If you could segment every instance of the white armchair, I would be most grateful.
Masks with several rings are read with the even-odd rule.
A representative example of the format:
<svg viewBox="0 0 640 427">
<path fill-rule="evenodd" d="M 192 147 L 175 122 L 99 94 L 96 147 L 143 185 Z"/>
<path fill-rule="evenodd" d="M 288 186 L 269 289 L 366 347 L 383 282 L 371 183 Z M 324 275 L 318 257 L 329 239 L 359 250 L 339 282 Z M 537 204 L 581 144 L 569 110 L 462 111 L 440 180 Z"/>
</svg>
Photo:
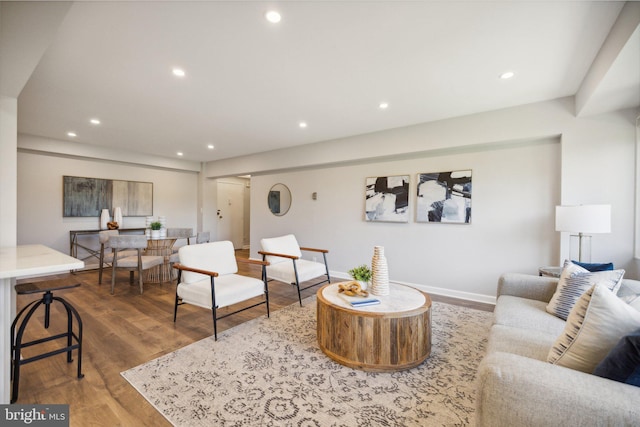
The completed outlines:
<svg viewBox="0 0 640 427">
<path fill-rule="evenodd" d="M 180 262 L 172 266 L 178 270 L 178 284 L 176 290 L 174 313 L 174 322 L 176 321 L 178 305 L 186 303 L 212 310 L 214 333 L 214 337 L 217 341 L 217 320 L 266 303 L 267 314 L 269 318 L 269 306 L 268 289 L 265 270 L 268 262 L 240 258 L 236 259 L 233 244 L 229 241 L 220 241 L 180 247 L 179 253 Z M 237 262 L 243 262 L 262 266 L 262 280 L 237 274 L 238 270 Z M 218 317 L 216 310 L 260 296 L 265 296 L 261 301 Z"/>
<path fill-rule="evenodd" d="M 300 305 L 302 305 L 301 296 L 301 291 L 320 284 L 331 282 L 326 255 L 329 250 L 304 247 L 300 247 L 294 235 L 290 234 L 284 236 L 272 238 L 266 238 L 261 240 L 262 251 L 257 252 L 263 256 L 263 261 L 269 262 L 269 266 L 266 267 L 266 273 L 269 280 L 276 280 L 296 286 Z M 309 251 L 321 253 L 323 257 L 323 263 L 302 259 L 302 251 Z M 318 282 L 301 289 L 300 283 L 318 278 L 326 276 L 326 278 Z"/>
</svg>

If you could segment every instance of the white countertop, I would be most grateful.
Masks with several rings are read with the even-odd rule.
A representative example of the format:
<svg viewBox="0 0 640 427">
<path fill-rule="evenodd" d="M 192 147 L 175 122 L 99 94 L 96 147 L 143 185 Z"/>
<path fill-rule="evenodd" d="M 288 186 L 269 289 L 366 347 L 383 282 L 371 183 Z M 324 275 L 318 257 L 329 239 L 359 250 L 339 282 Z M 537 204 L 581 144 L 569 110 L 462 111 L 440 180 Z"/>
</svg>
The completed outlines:
<svg viewBox="0 0 640 427">
<path fill-rule="evenodd" d="M 0 279 L 13 278 L 17 278 L 50 273 L 56 273 L 76 269 L 84 268 L 84 262 L 82 261 L 40 244 L 22 245 L 14 247 L 4 247 L 0 248 Z"/>
<path fill-rule="evenodd" d="M 419 291 L 408 286 L 391 283 L 389 285 L 390 293 L 386 296 L 381 296 L 370 294 L 369 297 L 379 299 L 381 304 L 358 307 L 353 307 L 338 295 L 338 287 L 339 283 L 333 283 L 323 289 L 322 296 L 328 301 L 338 306 L 359 311 L 377 313 L 400 312 L 413 310 L 422 307 L 426 300 L 423 294 Z"/>
</svg>

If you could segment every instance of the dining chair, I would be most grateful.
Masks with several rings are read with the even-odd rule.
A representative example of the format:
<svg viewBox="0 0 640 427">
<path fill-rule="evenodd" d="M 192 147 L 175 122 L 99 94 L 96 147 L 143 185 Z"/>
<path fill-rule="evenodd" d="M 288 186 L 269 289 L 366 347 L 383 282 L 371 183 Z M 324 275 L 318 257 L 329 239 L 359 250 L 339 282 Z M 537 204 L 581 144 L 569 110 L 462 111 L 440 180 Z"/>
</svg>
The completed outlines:
<svg viewBox="0 0 640 427">
<path fill-rule="evenodd" d="M 212 314 L 214 330 L 214 339 L 217 340 L 217 320 L 252 308 L 265 303 L 269 318 L 269 299 L 265 268 L 269 262 L 240 258 L 236 258 L 233 245 L 229 240 L 180 247 L 179 253 L 180 262 L 173 266 L 178 272 L 178 284 L 176 288 L 176 293 L 174 311 L 174 322 L 176 322 L 178 306 L 186 303 L 213 310 Z M 238 262 L 258 265 L 262 266 L 262 280 L 238 274 Z M 244 305 L 231 312 L 218 317 L 218 310 L 257 297 L 264 297 L 259 301 L 248 306 Z"/>
<path fill-rule="evenodd" d="M 186 244 L 189 245 L 190 243 L 190 238 L 194 237 L 193 228 L 167 228 L 167 237 L 171 238 L 182 239 L 186 239 Z M 176 253 L 179 247 L 176 247 Z"/>
<path fill-rule="evenodd" d="M 208 232 L 198 232 L 196 238 L 196 242 L 197 244 L 204 243 L 208 243 L 210 240 L 210 232 L 206 231 Z"/>
<path fill-rule="evenodd" d="M 102 284 L 103 268 L 105 263 L 111 265 L 114 255 L 113 249 L 112 251 L 106 251 L 111 248 L 109 244 L 109 238 L 112 236 L 119 236 L 119 230 L 103 230 L 98 233 L 99 240 L 100 244 L 99 273 L 99 284 Z M 132 250 L 121 250 L 117 253 L 119 257 L 122 258 L 136 255 L 138 251 Z"/>
<path fill-rule="evenodd" d="M 120 235 L 109 237 L 109 243 L 114 252 L 114 256 L 112 264 L 112 273 L 111 294 L 114 294 L 116 275 L 117 269 L 122 269 L 130 271 L 130 284 L 133 285 L 134 272 L 138 271 L 138 278 L 140 293 L 143 294 L 143 271 L 164 264 L 164 256 L 146 255 L 142 255 L 142 251 L 147 247 L 147 238 L 143 235 Z M 136 255 L 119 258 L 118 255 L 119 250 L 125 248 L 136 249 Z"/>
<path fill-rule="evenodd" d="M 296 286 L 300 305 L 302 306 L 301 291 L 323 283 L 331 283 L 326 254 L 329 250 L 304 247 L 300 247 L 293 233 L 285 236 L 261 239 L 261 243 L 262 251 L 257 252 L 263 256 L 263 261 L 270 262 L 265 271 L 269 280 L 276 280 Z M 323 259 L 323 263 L 318 262 L 311 260 L 302 259 L 302 251 L 309 251 L 322 253 Z M 301 289 L 300 283 L 318 278 L 326 275 L 327 278 Z"/>
<path fill-rule="evenodd" d="M 186 244 L 190 246 L 190 238 L 194 236 L 193 232 L 193 228 L 167 228 L 167 237 L 170 238 L 182 239 L 186 239 Z M 182 244 L 178 244 L 176 247 L 174 243 L 171 254 L 168 260 L 170 266 L 172 266 L 179 261 L 179 257 L 178 252 Z M 171 279 L 175 278 L 172 272 L 171 277 Z M 173 272 L 175 270 L 170 270 Z"/>
</svg>

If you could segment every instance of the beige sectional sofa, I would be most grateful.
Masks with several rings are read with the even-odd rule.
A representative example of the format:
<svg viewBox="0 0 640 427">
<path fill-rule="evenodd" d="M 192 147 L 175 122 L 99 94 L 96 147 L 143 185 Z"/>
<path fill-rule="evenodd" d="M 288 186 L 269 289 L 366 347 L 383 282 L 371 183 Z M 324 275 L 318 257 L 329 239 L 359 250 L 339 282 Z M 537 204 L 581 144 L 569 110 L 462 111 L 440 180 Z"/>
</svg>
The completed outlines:
<svg viewBox="0 0 640 427">
<path fill-rule="evenodd" d="M 519 427 L 530 426 L 640 426 L 640 388 L 556 365 L 547 362 L 547 356 L 556 339 L 564 331 L 565 321 L 546 312 L 545 308 L 555 291 L 559 279 L 521 274 L 505 274 L 499 280 L 493 326 L 490 333 L 487 352 L 479 368 L 476 425 L 488 427 L 515 426 Z M 624 279 L 618 295 L 629 291 L 640 293 L 640 281 Z"/>
</svg>

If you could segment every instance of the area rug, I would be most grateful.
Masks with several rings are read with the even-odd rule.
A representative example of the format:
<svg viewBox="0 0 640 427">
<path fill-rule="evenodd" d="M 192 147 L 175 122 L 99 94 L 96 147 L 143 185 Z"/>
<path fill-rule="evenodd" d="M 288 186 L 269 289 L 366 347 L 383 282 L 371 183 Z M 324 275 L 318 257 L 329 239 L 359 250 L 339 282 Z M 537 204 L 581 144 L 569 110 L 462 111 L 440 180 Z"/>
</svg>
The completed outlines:
<svg viewBox="0 0 640 427">
<path fill-rule="evenodd" d="M 217 343 L 212 336 L 122 373 L 123 377 L 175 426 L 289 426 L 293 427 L 412 426 L 465 426 L 473 423 L 475 407 L 475 382 L 477 367 L 484 354 L 492 313 L 440 303 L 432 303 L 432 351 L 430 357 L 418 367 L 394 373 L 370 373 L 345 367 L 329 359 L 319 348 L 316 339 L 316 297 L 304 299 L 302 308 L 297 303 L 273 313 L 270 319 L 262 316 L 219 334 Z"/>
</svg>

